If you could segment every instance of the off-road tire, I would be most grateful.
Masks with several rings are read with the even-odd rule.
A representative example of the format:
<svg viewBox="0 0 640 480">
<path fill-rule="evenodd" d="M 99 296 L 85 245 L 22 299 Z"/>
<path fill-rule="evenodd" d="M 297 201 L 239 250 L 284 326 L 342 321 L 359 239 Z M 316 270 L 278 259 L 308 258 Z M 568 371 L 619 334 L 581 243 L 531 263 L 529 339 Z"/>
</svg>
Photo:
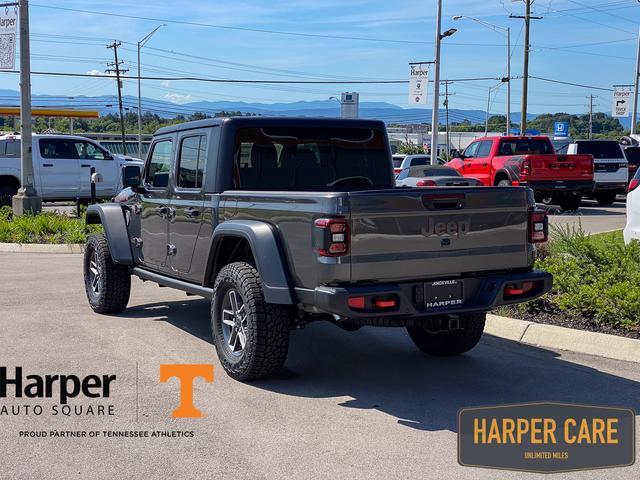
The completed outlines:
<svg viewBox="0 0 640 480">
<path fill-rule="evenodd" d="M 276 373 L 284 364 L 288 350 L 290 326 L 292 318 L 292 306 L 286 305 L 270 304 L 265 301 L 260 276 L 255 267 L 245 262 L 236 262 L 223 266 L 215 281 L 211 306 L 211 324 L 213 341 L 221 364 L 230 377 L 240 381 L 253 380 L 268 377 Z M 224 299 L 232 288 L 240 296 L 246 312 L 245 345 L 239 355 L 232 352 L 223 333 L 223 311 Z"/>
<path fill-rule="evenodd" d="M 450 356 L 462 354 L 470 350 L 476 346 L 482 336 L 485 324 L 486 314 L 485 312 L 458 315 L 459 325 L 459 329 L 443 331 L 438 333 L 431 333 L 423 326 L 406 327 L 411 339 L 418 348 L 427 354 L 439 356 Z"/>
<path fill-rule="evenodd" d="M 90 306 L 96 312 L 101 314 L 118 313 L 123 311 L 126 307 L 130 298 L 131 282 L 131 276 L 127 266 L 117 265 L 112 260 L 107 241 L 103 234 L 96 234 L 88 236 L 84 256 L 84 275 L 85 289 Z M 94 277 L 91 269 L 97 267 L 99 271 L 98 292 L 93 288 L 92 281 Z"/>
<path fill-rule="evenodd" d="M 600 192 L 595 194 L 595 197 L 597 201 L 600 206 L 609 206 L 613 204 L 615 202 L 616 198 L 616 193 L 614 192 Z"/>
<path fill-rule="evenodd" d="M 508 187 L 512 186 L 512 182 L 510 180 L 506 179 L 501 179 L 496 185 L 496 186 L 501 187 Z"/>
<path fill-rule="evenodd" d="M 582 199 L 580 195 L 575 195 L 571 196 L 567 196 L 559 197 L 557 201 L 558 204 L 563 211 L 574 211 L 579 209 L 581 205 L 581 199 Z"/>
</svg>

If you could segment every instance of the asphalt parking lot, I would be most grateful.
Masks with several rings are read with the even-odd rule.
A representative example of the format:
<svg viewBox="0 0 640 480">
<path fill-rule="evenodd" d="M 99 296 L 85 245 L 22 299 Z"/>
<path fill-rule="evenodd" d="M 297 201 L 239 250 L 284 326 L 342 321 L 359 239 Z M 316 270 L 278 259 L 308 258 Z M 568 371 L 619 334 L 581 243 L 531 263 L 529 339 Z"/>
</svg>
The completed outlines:
<svg viewBox="0 0 640 480">
<path fill-rule="evenodd" d="M 0 352 L 2 365 L 19 366 L 32 373 L 117 374 L 111 400 L 117 414 L 111 417 L 59 416 L 0 416 L 0 454 L 3 478 L 69 478 L 69 472 L 77 472 L 77 478 L 351 478 L 487 478 L 536 478 L 531 474 L 460 467 L 456 458 L 456 415 L 460 407 L 542 400 L 625 406 L 640 412 L 640 370 L 636 364 L 526 346 L 487 335 L 475 350 L 459 358 L 444 359 L 425 356 L 412 345 L 403 329 L 366 328 L 350 333 L 327 324 L 315 324 L 292 334 L 290 352 L 284 372 L 277 378 L 245 385 L 229 379 L 219 366 L 212 347 L 208 325 L 208 302 L 134 279 L 130 309 L 118 316 L 98 316 L 89 309 L 83 291 L 81 255 L 0 254 Z M 214 383 L 196 382 L 195 403 L 208 417 L 201 419 L 173 419 L 170 414 L 177 404 L 177 382 L 159 383 L 159 364 L 214 363 Z M 117 439 L 105 438 L 19 438 L 19 431 L 84 430 L 191 430 L 194 438 Z M 606 479 L 639 479 L 640 465 L 630 467 L 554 475 L 554 478 Z M 64 451 L 66 463 L 59 462 L 60 451 Z"/>
<path fill-rule="evenodd" d="M 599 206 L 595 200 L 583 200 L 580 209 L 570 212 L 562 212 L 555 206 L 540 206 L 548 211 L 550 215 L 549 218 L 550 225 L 563 226 L 567 226 L 577 228 L 581 227 L 586 233 L 597 233 L 615 230 L 620 230 L 624 228 L 626 221 L 626 205 L 623 197 L 618 197 L 622 200 L 616 202 L 612 205 L 607 207 Z"/>
</svg>

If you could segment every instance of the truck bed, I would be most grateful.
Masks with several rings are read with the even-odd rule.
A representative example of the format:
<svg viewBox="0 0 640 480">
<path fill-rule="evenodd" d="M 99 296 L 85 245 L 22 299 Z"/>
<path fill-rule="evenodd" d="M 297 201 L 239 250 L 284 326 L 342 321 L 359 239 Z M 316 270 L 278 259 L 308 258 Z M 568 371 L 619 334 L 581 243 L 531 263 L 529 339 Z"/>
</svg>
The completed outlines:
<svg viewBox="0 0 640 480">
<path fill-rule="evenodd" d="M 528 211 L 535 206 L 531 191 L 523 187 L 497 188 L 448 187 L 444 188 L 411 188 L 338 192 L 323 192 L 229 191 L 222 194 L 225 204 L 237 207 L 225 210 L 225 218 L 267 220 L 279 232 L 295 288 L 313 288 L 318 285 L 409 280 L 458 276 L 465 273 L 497 271 L 530 267 L 533 261 L 533 245 L 528 242 Z M 313 250 L 311 228 L 315 219 L 340 217 L 348 219 L 350 243 L 347 255 L 334 257 L 321 257 Z"/>
</svg>

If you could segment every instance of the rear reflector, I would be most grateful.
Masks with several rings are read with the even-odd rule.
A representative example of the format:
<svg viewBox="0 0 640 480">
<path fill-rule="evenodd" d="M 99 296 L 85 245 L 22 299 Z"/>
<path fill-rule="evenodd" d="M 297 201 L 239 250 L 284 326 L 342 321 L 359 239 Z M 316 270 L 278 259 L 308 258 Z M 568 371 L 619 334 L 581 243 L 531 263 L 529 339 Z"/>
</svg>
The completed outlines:
<svg viewBox="0 0 640 480">
<path fill-rule="evenodd" d="M 526 294 L 532 291 L 538 286 L 538 282 L 527 281 L 527 282 L 518 283 L 514 284 L 507 284 L 504 289 L 504 296 L 507 297 L 521 296 Z"/>
<path fill-rule="evenodd" d="M 396 306 L 396 302 L 395 299 L 391 299 L 375 298 L 374 303 L 375 307 L 380 308 L 392 308 Z"/>
<path fill-rule="evenodd" d="M 364 296 L 361 296 L 357 297 L 349 297 L 348 302 L 349 307 L 351 308 L 360 309 L 364 309 L 365 307 L 365 298 Z"/>
</svg>

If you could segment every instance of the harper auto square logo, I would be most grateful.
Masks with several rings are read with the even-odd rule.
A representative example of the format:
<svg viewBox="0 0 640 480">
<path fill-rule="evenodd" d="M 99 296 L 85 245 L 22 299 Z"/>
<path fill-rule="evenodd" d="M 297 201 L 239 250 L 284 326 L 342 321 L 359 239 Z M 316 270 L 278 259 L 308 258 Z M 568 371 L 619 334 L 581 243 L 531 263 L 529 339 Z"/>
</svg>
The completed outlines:
<svg viewBox="0 0 640 480">
<path fill-rule="evenodd" d="M 468 466 L 547 473 L 629 466 L 635 462 L 635 413 L 630 409 L 624 408 L 551 402 L 502 405 L 461 409 L 458 416 L 458 460 L 461 465 Z"/>
<path fill-rule="evenodd" d="M 115 416 L 115 405 L 103 401 L 110 400 L 117 377 L 115 374 L 77 376 L 73 374 L 47 374 L 43 375 L 23 372 L 23 366 L 10 369 L 2 365 L 0 369 L 0 416 L 40 416 L 48 410 L 51 416 Z M 194 384 L 197 378 L 209 383 L 214 381 L 214 367 L 210 364 L 161 364 L 159 381 L 165 383 L 176 377 L 179 383 L 178 407 L 171 413 L 174 418 L 201 418 L 207 415 L 195 406 L 194 397 Z M 12 399 L 16 402 L 5 402 L 4 399 Z M 46 401 L 46 405 L 39 403 Z"/>
</svg>

